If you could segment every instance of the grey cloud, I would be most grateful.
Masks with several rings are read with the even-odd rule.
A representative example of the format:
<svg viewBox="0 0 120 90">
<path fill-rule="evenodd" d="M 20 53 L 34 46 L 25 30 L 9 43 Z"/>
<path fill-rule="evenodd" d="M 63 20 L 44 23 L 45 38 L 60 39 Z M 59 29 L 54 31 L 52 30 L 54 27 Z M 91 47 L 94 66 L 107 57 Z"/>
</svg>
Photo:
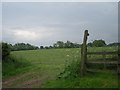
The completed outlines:
<svg viewBox="0 0 120 90">
<path fill-rule="evenodd" d="M 37 27 L 42 28 L 40 27 L 45 27 L 46 29 L 44 33 L 46 37 L 43 38 L 42 39 L 38 38 L 32 41 L 21 40 L 23 41 L 32 43 L 37 45 L 41 44 L 45 45 L 49 45 L 53 43 L 58 40 L 60 40 L 64 41 L 68 40 L 79 43 L 82 43 L 83 35 L 84 30 L 88 29 L 90 34 L 88 42 L 92 41 L 90 40 L 100 39 L 104 39 L 107 43 L 116 41 L 118 36 L 117 35 L 117 18 L 117 3 L 91 3 L 86 2 L 88 3 L 3 3 L 3 31 L 5 27 L 9 28 L 11 31 L 24 30 L 28 30 L 32 32 L 39 33 L 41 32 L 41 30 L 36 28 Z M 6 32 L 3 32 L 3 40 L 9 42 L 11 41 L 12 43 L 18 42 L 22 42 L 16 39 L 15 38 L 14 40 L 15 36 Z M 47 37 L 47 33 L 52 33 L 52 36 Z M 32 29 L 29 28 L 34 28 L 34 30 Z"/>
</svg>

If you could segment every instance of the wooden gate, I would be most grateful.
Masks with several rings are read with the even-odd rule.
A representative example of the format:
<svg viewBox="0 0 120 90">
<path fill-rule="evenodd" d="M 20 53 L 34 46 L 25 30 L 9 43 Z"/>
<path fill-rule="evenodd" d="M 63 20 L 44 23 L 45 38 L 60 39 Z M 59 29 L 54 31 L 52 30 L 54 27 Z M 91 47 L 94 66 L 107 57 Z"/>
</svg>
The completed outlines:
<svg viewBox="0 0 120 90">
<path fill-rule="evenodd" d="M 86 46 L 87 40 L 88 35 L 89 37 L 88 30 L 85 30 L 84 35 L 83 43 L 81 47 L 81 69 L 80 73 L 81 77 L 85 76 L 85 72 L 88 71 L 95 71 L 93 70 L 92 70 L 88 68 L 87 69 L 87 64 L 91 64 L 89 63 L 96 64 L 104 64 L 104 67 L 106 67 L 106 64 L 113 64 L 117 65 L 117 70 L 119 73 L 119 66 L 118 61 L 120 58 L 120 54 L 118 54 L 118 51 L 110 52 L 102 51 L 104 52 L 87 52 L 87 44 Z M 87 60 L 87 55 L 102 55 L 103 56 L 103 60 Z M 118 60 L 117 61 L 113 60 L 106 59 L 106 55 L 108 55 L 111 54 L 113 55 L 114 54 L 118 55 Z"/>
</svg>

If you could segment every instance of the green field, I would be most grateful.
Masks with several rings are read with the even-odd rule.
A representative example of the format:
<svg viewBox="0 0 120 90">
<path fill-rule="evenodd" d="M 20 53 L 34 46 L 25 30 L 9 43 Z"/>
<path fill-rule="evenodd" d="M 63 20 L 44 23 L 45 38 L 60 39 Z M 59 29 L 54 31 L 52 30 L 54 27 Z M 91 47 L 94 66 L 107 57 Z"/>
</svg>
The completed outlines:
<svg viewBox="0 0 120 90">
<path fill-rule="evenodd" d="M 6 72 L 7 70 L 7 74 L 3 75 L 3 88 L 6 87 L 14 88 L 17 87 L 31 88 L 29 87 L 36 88 L 71 88 L 98 88 L 102 87 L 104 88 L 108 87 L 113 88 L 117 88 L 118 84 L 117 78 L 117 74 L 107 73 L 97 73 L 87 74 L 86 77 L 82 78 L 77 78 L 73 79 L 71 78 L 65 79 L 61 79 L 57 80 L 56 77 L 60 72 L 63 72 L 65 67 L 73 61 L 80 60 L 81 54 L 81 49 L 79 48 L 72 48 L 68 49 L 49 49 L 35 50 L 17 51 L 11 52 L 11 55 L 21 62 L 25 62 L 26 66 L 14 69 L 9 68 L 9 64 L 7 67 L 7 65 L 3 66 L 3 72 Z M 116 47 L 99 47 L 101 48 L 95 47 L 88 47 L 88 51 L 104 51 L 117 51 L 118 48 Z M 91 56 L 93 57 L 88 56 L 88 57 L 93 58 L 102 58 L 99 56 Z M 109 55 L 108 57 L 110 57 Z"/>
</svg>

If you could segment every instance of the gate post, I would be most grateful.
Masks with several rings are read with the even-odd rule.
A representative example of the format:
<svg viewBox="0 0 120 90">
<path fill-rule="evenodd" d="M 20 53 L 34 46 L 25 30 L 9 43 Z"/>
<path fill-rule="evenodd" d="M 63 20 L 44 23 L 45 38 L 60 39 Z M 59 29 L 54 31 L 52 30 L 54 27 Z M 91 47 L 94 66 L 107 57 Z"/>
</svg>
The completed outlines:
<svg viewBox="0 0 120 90">
<path fill-rule="evenodd" d="M 81 49 L 81 68 L 80 75 L 82 78 L 85 74 L 85 72 L 86 70 L 85 71 L 86 65 L 85 67 L 87 56 L 87 45 L 86 44 L 87 40 L 87 36 L 89 36 L 88 31 L 89 30 L 85 30 L 84 35 L 83 43 Z"/>
</svg>

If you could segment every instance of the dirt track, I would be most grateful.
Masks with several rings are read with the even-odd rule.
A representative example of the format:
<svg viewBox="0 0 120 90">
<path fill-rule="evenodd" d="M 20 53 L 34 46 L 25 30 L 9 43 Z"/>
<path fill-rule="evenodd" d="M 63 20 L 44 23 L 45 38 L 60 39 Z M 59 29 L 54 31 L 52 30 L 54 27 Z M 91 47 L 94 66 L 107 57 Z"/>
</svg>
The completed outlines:
<svg viewBox="0 0 120 90">
<path fill-rule="evenodd" d="M 2 83 L 2 87 L 5 88 L 33 88 L 37 86 L 40 86 L 38 87 L 43 88 L 42 84 L 47 80 L 50 79 L 54 78 L 56 76 L 46 76 L 48 75 L 44 76 L 40 76 L 34 77 L 35 73 L 36 72 L 28 72 L 23 74 L 7 79 L 3 80 Z M 30 77 L 29 79 L 27 78 Z"/>
</svg>

